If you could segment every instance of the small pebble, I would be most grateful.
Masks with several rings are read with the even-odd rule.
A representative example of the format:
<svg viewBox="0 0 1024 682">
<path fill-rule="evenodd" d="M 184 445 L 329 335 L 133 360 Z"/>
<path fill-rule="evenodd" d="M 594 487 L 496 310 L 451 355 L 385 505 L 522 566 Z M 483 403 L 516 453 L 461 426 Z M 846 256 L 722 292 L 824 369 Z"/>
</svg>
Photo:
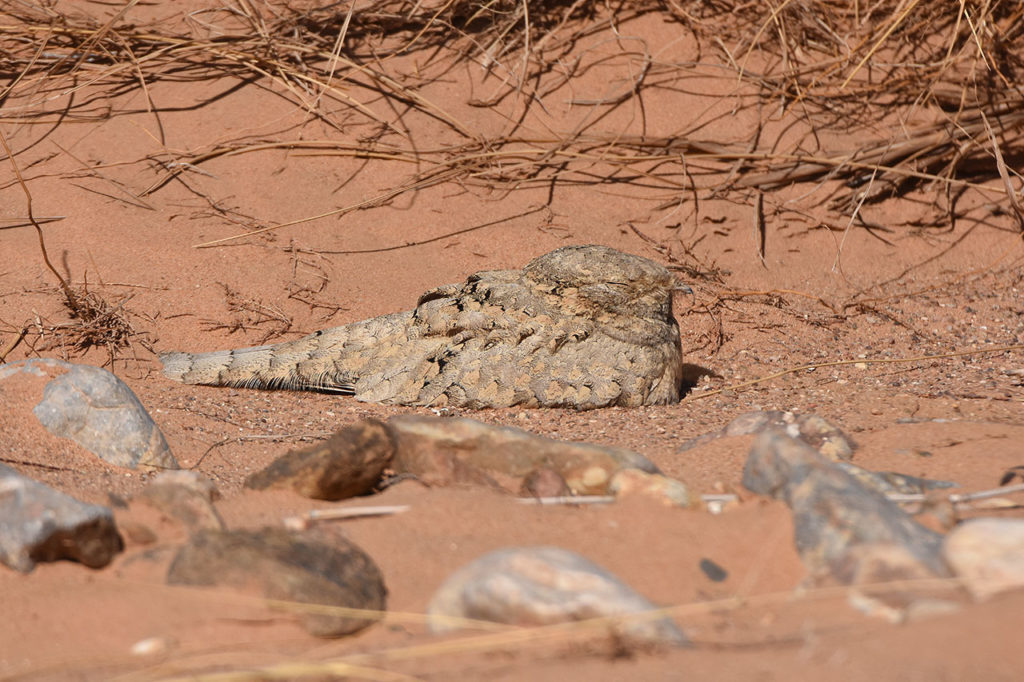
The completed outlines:
<svg viewBox="0 0 1024 682">
<path fill-rule="evenodd" d="M 728 573 L 725 569 L 715 562 L 706 558 L 702 558 L 699 564 L 701 570 L 712 582 L 722 582 L 726 580 L 728 576 Z"/>
</svg>

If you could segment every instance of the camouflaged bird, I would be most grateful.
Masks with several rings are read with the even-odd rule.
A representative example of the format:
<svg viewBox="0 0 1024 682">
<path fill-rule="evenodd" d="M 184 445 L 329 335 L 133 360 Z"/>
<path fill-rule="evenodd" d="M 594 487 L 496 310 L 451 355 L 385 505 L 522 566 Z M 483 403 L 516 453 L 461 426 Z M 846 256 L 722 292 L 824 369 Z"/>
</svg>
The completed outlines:
<svg viewBox="0 0 1024 682">
<path fill-rule="evenodd" d="M 185 383 L 273 389 L 311 390 L 351 395 L 362 401 L 409 405 L 481 408 L 513 406 L 590 408 L 663 404 L 679 400 L 682 365 L 679 329 L 672 313 L 672 294 L 679 286 L 667 269 L 649 260 L 604 246 L 566 246 L 532 260 L 523 270 L 482 271 L 470 276 L 465 283 L 442 286 L 422 294 L 414 310 L 390 314 L 314 333 L 301 339 L 279 344 L 201 354 L 169 353 L 161 356 L 166 377 Z"/>
</svg>

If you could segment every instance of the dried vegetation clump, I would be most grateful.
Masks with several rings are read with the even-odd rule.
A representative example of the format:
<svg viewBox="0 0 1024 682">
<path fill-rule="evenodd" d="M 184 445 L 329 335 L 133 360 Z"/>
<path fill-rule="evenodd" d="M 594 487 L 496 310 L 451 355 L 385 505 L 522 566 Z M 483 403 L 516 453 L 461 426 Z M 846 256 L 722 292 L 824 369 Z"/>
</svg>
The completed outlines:
<svg viewBox="0 0 1024 682">
<path fill-rule="evenodd" d="M 912 193 L 931 209 L 918 224 L 924 228 L 949 227 L 973 210 L 972 221 L 987 219 L 976 207 L 959 208 L 964 193 L 987 182 L 988 213 L 1010 213 L 1024 230 L 1019 196 L 1024 95 L 1020 88 L 1024 55 L 1024 8 L 1014 0 L 965 0 L 956 3 L 913 0 L 799 0 L 764 3 L 723 0 L 642 0 L 638 2 L 401 0 L 340 4 L 238 1 L 147 24 L 142 7 L 40 2 L 8 3 L 0 31 L 0 65 L 6 84 L 0 92 L 2 127 L 100 121 L 117 116 L 118 95 L 142 88 L 154 116 L 160 117 L 147 89 L 159 81 L 212 81 L 227 76 L 270 89 L 338 134 L 315 140 L 285 129 L 278 135 L 213 142 L 201 149 L 156 151 L 144 158 L 117 161 L 137 168 L 141 186 L 124 190 L 136 204 L 215 158 L 288 148 L 296 160 L 304 154 L 348 156 L 410 169 L 406 181 L 368 199 L 310 218 L 316 219 L 384 205 L 401 195 L 446 182 L 506 193 L 522 188 L 612 184 L 629 186 L 664 211 L 683 199 L 725 198 L 757 208 L 757 223 L 763 223 L 762 192 L 801 184 L 848 226 L 876 229 L 859 215 L 862 205 Z M 697 76 L 732 82 L 731 110 L 695 115 L 670 134 L 648 131 L 643 97 L 659 90 L 684 91 Z M 484 85 L 463 104 L 494 111 L 501 125 L 474 126 L 455 108 L 429 94 L 427 86 L 471 65 Z M 623 25 L 640 18 L 660 20 L 696 42 L 698 58 L 685 64 L 665 59 L 644 40 L 620 30 Z M 612 83 L 602 97 L 587 99 L 573 95 L 573 83 L 614 59 L 625 60 L 630 77 Z M 553 92 L 586 113 L 570 131 L 534 125 Z M 713 119 L 746 112 L 757 122 L 726 138 L 710 132 Z M 443 128 L 443 144 L 421 144 L 416 133 L 426 125 Z M 715 279 L 715 265 L 687 259 L 689 274 Z M 281 227 L 243 219 L 244 236 Z M 625 106 L 634 112 L 628 125 L 609 124 Z"/>
<path fill-rule="evenodd" d="M 993 145 L 1019 130 L 1024 111 L 1020 88 L 1024 18 L 1020 4 L 1006 0 L 953 3 L 884 0 L 877 3 L 809 1 L 767 3 L 647 1 L 614 3 L 498 1 L 420 2 L 386 0 L 364 4 L 316 6 L 308 3 L 237 3 L 190 14 L 178 25 L 140 25 L 128 19 L 127 7 L 105 19 L 86 12 L 88 4 L 61 14 L 41 3 L 13 5 L 0 44 L 10 84 L 3 91 L 7 124 L 112 116 L 97 98 L 70 98 L 76 87 L 103 86 L 109 96 L 159 80 L 206 80 L 226 75 L 272 81 L 279 93 L 335 126 L 348 117 L 366 117 L 379 126 L 376 135 L 348 141 L 238 141 L 184 158 L 151 158 L 157 178 L 139 194 L 151 194 L 176 175 L 213 157 L 285 146 L 416 164 L 423 169 L 400 192 L 447 180 L 499 183 L 548 182 L 553 178 L 600 182 L 621 171 L 613 168 L 604 175 L 572 171 L 599 163 L 633 169 L 635 177 L 670 191 L 690 191 L 682 169 L 661 167 L 690 154 L 708 189 L 769 188 L 831 176 L 855 187 L 886 176 L 894 190 L 926 180 L 956 186 L 997 170 Z M 601 115 L 579 130 L 545 139 L 524 139 L 515 120 L 498 136 L 474 130 L 441 104 L 422 96 L 423 84 L 469 60 L 488 70 L 501 85 L 477 106 L 495 106 L 514 95 L 528 108 L 593 64 L 572 48 L 586 38 L 645 14 L 655 14 L 697 37 L 702 57 L 692 65 L 662 62 L 638 40 L 622 38 L 620 48 L 637 59 L 634 81 L 602 101 L 577 104 L 615 108 L 651 89 L 678 85 L 697 64 L 717 66 L 720 76 L 750 85 L 740 106 L 762 106 L 766 119 L 783 111 L 810 124 L 817 133 L 879 124 L 896 107 L 909 119 L 915 111 L 927 109 L 934 123 L 895 130 L 891 136 L 844 150 L 811 148 L 813 137 L 782 148 L 776 141 L 754 138 L 748 143 L 700 138 L 699 131 L 681 130 L 671 137 L 599 132 Z M 462 140 L 440 149 L 417 149 L 414 129 L 380 113 L 382 97 L 448 125 Z M 39 103 L 65 98 L 68 107 L 58 114 Z M 419 57 L 414 63 L 400 58 L 413 52 Z"/>
<path fill-rule="evenodd" d="M 125 306 L 130 296 L 103 296 L 83 285 L 79 290 L 75 299 L 76 308 L 67 307 L 70 319 L 64 322 L 52 323 L 37 319 L 31 328 L 39 338 L 31 348 L 36 352 L 59 350 L 66 356 L 80 354 L 93 347 L 103 348 L 108 354 L 108 364 L 112 364 L 122 350 L 132 348 L 133 341 L 151 350 L 147 334 L 143 332 L 137 332 L 131 319 L 138 316 Z"/>
</svg>

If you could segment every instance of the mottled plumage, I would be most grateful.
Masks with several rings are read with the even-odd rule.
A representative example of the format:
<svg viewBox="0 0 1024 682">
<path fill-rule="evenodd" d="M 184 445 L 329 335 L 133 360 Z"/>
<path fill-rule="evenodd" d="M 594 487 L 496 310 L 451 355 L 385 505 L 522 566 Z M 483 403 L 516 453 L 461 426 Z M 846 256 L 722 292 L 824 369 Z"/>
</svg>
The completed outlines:
<svg viewBox="0 0 1024 682">
<path fill-rule="evenodd" d="M 470 276 L 465 283 L 442 286 L 424 293 L 412 311 L 390 314 L 314 333 L 301 339 L 280 344 L 202 354 L 170 353 L 161 356 L 165 376 L 185 383 L 280 389 L 318 390 L 351 395 L 362 401 L 409 405 L 454 406 L 477 408 L 519 405 L 586 409 L 613 405 L 632 406 L 669 403 L 678 400 L 682 366 L 679 330 L 672 314 L 672 292 L 677 286 L 669 270 L 649 260 L 600 246 L 566 246 L 535 259 L 522 270 L 483 271 Z"/>
</svg>

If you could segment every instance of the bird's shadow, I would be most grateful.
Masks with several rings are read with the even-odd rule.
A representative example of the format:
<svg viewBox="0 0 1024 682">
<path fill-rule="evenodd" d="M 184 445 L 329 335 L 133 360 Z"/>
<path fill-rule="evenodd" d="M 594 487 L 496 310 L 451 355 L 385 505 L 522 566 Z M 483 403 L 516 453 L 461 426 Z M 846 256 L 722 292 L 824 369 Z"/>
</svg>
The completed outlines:
<svg viewBox="0 0 1024 682">
<path fill-rule="evenodd" d="M 698 384 L 701 378 L 706 376 L 714 378 L 722 378 L 720 374 L 709 368 L 694 364 L 688 363 L 683 363 L 680 381 L 679 392 L 680 397 L 682 398 L 689 394 Z"/>
</svg>

